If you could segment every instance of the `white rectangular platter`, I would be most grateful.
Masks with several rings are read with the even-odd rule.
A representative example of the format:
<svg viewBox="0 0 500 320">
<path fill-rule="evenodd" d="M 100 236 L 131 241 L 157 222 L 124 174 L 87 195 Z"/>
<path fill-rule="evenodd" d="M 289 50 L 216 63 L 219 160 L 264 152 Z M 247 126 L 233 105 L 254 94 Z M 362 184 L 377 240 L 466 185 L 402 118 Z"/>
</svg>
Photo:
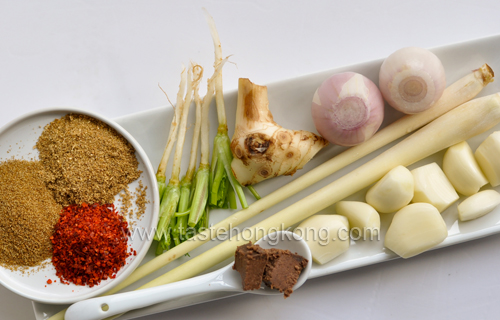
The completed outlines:
<svg viewBox="0 0 500 320">
<path fill-rule="evenodd" d="M 286 128 L 315 131 L 310 114 L 310 103 L 316 88 L 329 76 L 337 72 L 351 71 L 361 73 L 378 84 L 378 73 L 382 59 L 330 70 L 269 84 L 268 89 L 270 109 L 276 122 Z M 452 83 L 487 62 L 494 71 L 500 72 L 500 35 L 431 49 L 442 61 L 446 71 L 447 83 Z M 115 120 L 137 139 L 148 155 L 154 168 L 158 165 L 166 140 L 167 132 L 173 111 L 172 107 L 162 107 L 118 118 Z M 397 258 L 394 254 L 385 250 L 383 246 L 383 236 L 393 215 L 382 215 L 382 235 L 379 241 L 353 241 L 349 251 L 327 264 L 320 266 L 314 263 L 310 278 L 314 278 L 385 261 Z M 441 248 L 498 233 L 500 232 L 500 208 L 479 219 L 463 223 L 457 220 L 457 205 L 463 198 L 442 213 L 447 225 L 450 236 L 436 248 Z M 396 142 L 363 158 L 331 176 L 249 220 L 240 227 L 250 226 L 289 206 L 373 158 L 396 143 Z M 131 319 L 147 315 L 232 296 L 235 293 L 211 293 L 170 301 L 146 308 L 130 312 L 119 319 Z M 344 148 L 330 145 L 323 150 L 309 163 L 292 177 L 280 177 L 259 183 L 255 187 L 262 196 L 266 195 L 321 163 L 342 152 Z M 170 270 L 206 250 L 218 244 L 221 240 L 213 240 L 190 253 L 190 257 L 184 256 L 132 286 L 128 290 L 135 288 Z M 229 125 L 229 132 L 232 133 L 235 114 L 237 91 L 225 92 L 226 109 Z M 33 303 L 36 320 L 46 319 L 51 315 L 62 309 L 64 306 Z M 412 169 L 427 163 L 436 162 L 441 166 L 443 151 L 408 167 Z M 468 141 L 473 151 L 492 131 L 500 130 L 499 126 Z M 211 225 L 232 214 L 228 211 L 212 210 L 210 218 Z M 386 106 L 384 126 L 399 118 L 401 114 Z M 500 81 L 497 80 L 486 87 L 479 96 L 500 92 Z M 215 136 L 217 119 L 213 109 L 211 115 L 211 135 Z M 360 200 L 364 199 L 365 189 L 348 198 Z M 154 250 L 150 249 L 143 263 L 154 257 Z M 334 213 L 334 209 L 330 207 L 322 213 Z M 229 263 L 225 261 L 210 271 Z M 252 196 L 247 192 L 247 198 L 252 202 Z M 484 189 L 492 187 L 488 185 Z"/>
</svg>

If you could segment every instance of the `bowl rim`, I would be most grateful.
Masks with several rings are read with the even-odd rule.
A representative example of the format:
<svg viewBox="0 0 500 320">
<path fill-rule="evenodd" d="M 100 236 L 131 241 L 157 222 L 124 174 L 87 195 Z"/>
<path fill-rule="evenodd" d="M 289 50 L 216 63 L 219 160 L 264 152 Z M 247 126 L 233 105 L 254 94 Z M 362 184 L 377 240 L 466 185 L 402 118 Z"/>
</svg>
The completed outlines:
<svg viewBox="0 0 500 320">
<path fill-rule="evenodd" d="M 150 204 L 153 206 L 151 221 L 152 221 L 150 228 L 155 228 L 158 220 L 159 210 L 159 193 L 155 174 L 149 158 L 140 144 L 136 141 L 134 137 L 121 126 L 113 120 L 93 111 L 75 107 L 50 107 L 48 108 L 42 108 L 29 112 L 10 121 L 0 128 L 0 136 L 12 127 L 25 120 L 32 117 L 48 113 L 59 112 L 68 114 L 72 113 L 86 115 L 92 117 L 105 123 L 115 130 L 121 135 L 134 147 L 136 154 L 143 162 L 145 170 L 143 170 L 146 179 L 150 180 L 152 187 L 152 200 Z M 136 254 L 130 262 L 126 264 L 125 270 L 118 276 L 99 288 L 88 293 L 79 295 L 77 298 L 68 296 L 55 299 L 53 297 L 49 298 L 24 292 L 11 285 L 6 283 L 0 278 L 0 284 L 11 291 L 30 300 L 50 304 L 68 304 L 93 297 L 97 296 L 112 289 L 129 276 L 141 263 L 148 251 L 154 238 L 145 236 L 143 249 Z M 0 266 L 3 270 L 4 267 Z"/>
</svg>

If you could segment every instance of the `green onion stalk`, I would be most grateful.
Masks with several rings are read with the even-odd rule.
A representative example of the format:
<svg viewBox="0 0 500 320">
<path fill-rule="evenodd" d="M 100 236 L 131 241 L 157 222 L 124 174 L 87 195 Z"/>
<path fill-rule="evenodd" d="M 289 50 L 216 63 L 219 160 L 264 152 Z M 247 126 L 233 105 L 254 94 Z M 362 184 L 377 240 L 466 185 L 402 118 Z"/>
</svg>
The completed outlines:
<svg viewBox="0 0 500 320">
<path fill-rule="evenodd" d="M 214 207 L 224 208 L 228 206 L 236 210 L 236 203 L 227 196 L 233 192 L 235 192 L 243 209 L 248 207 L 247 201 L 242 186 L 235 178 L 231 168 L 231 162 L 233 158 L 230 146 L 230 139 L 228 135 L 227 121 L 226 116 L 223 96 L 222 83 L 222 72 L 215 77 L 215 96 L 219 126 L 214 141 L 209 181 L 210 185 L 209 204 Z M 217 68 L 222 62 L 222 51 L 219 36 L 213 19 L 205 10 L 205 15 L 209 25 L 214 45 L 215 57 L 215 63 L 214 67 Z"/>
<path fill-rule="evenodd" d="M 201 154 L 199 167 L 195 177 L 195 185 L 191 204 L 191 208 L 188 220 L 189 227 L 200 231 L 203 227 L 208 228 L 208 211 L 207 204 L 209 196 L 210 174 L 210 167 L 209 160 L 210 156 L 209 135 L 209 109 L 214 94 L 215 86 L 215 81 L 222 71 L 223 66 L 227 60 L 227 57 L 217 66 L 212 77 L 208 79 L 207 88 L 207 93 L 203 100 L 201 108 L 202 115 L 201 130 Z"/>
<path fill-rule="evenodd" d="M 176 105 L 179 107 L 174 107 L 174 116 L 172 119 L 168 136 L 167 141 L 157 172 L 156 176 L 157 180 L 160 199 L 160 203 L 165 193 L 166 183 L 166 177 L 165 173 L 173 146 L 177 137 L 178 126 L 180 119 L 181 115 L 181 111 L 180 109 L 183 104 L 183 99 L 186 88 L 187 74 L 186 76 L 186 71 L 185 67 L 181 73 L 181 80 L 179 85 L 179 89 L 177 95 L 177 101 Z"/>
<path fill-rule="evenodd" d="M 189 112 L 189 107 L 193 98 L 193 72 L 195 81 L 201 81 L 200 72 L 200 68 L 191 65 L 187 73 L 187 87 L 185 97 L 181 104 L 177 106 L 177 111 L 181 113 L 180 120 L 180 124 L 174 156 L 174 160 L 172 170 L 171 177 L 168 184 L 164 189 L 163 195 L 160 204 L 160 217 L 154 239 L 160 243 L 157 250 L 157 254 L 162 249 L 171 247 L 171 242 L 168 235 L 175 222 L 175 216 L 181 195 L 179 176 L 181 167 L 182 154 L 187 126 L 187 120 Z M 173 240 L 175 245 L 181 242 L 174 235 Z"/>
<path fill-rule="evenodd" d="M 185 177 L 182 179 L 180 187 L 180 196 L 178 208 L 178 213 L 176 213 L 176 223 L 174 227 L 171 231 L 176 245 L 178 244 L 176 241 L 182 242 L 188 239 L 187 232 L 189 214 L 178 214 L 181 213 L 190 212 L 189 211 L 193 197 L 193 189 L 196 185 L 196 180 L 193 184 L 193 177 L 195 177 L 196 167 L 202 119 L 202 109 L 201 100 L 199 96 L 198 87 L 200 81 L 195 81 L 195 85 L 193 87 L 195 104 L 196 106 L 196 119 L 193 134 L 189 165 Z M 203 74 L 203 70 L 201 66 L 197 66 L 199 69 L 199 76 L 201 80 Z"/>
</svg>

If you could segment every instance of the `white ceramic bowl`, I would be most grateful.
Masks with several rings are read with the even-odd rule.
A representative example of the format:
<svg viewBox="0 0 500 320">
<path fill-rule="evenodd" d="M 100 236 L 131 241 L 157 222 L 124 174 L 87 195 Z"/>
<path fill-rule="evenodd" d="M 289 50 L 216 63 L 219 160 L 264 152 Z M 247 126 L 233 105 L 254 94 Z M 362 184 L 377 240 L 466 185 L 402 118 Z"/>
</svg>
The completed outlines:
<svg viewBox="0 0 500 320">
<path fill-rule="evenodd" d="M 154 235 L 152 231 L 156 226 L 159 210 L 159 200 L 156 179 L 152 166 L 144 150 L 132 136 L 114 121 L 92 112 L 76 108 L 50 108 L 29 113 L 5 125 L 0 131 L 0 161 L 12 158 L 19 159 L 28 159 L 38 157 L 38 151 L 33 148 L 45 125 L 69 113 L 75 113 L 87 115 L 97 119 L 109 125 L 129 141 L 135 149 L 139 167 L 142 173 L 139 179 L 129 184 L 129 191 L 134 192 L 140 179 L 147 188 L 147 200 L 149 200 L 145 213 L 141 219 L 135 220 L 132 234 L 129 238 L 129 246 L 137 251 L 137 255 L 129 257 L 125 266 L 121 268 L 114 279 L 108 279 L 93 287 L 62 284 L 56 275 L 55 269 L 52 264 L 39 271 L 26 275 L 0 267 L 0 284 L 20 295 L 35 301 L 52 304 L 67 304 L 99 295 L 111 289 L 124 279 L 138 266 L 150 247 Z M 58 280 L 54 283 L 47 285 L 47 279 Z"/>
</svg>

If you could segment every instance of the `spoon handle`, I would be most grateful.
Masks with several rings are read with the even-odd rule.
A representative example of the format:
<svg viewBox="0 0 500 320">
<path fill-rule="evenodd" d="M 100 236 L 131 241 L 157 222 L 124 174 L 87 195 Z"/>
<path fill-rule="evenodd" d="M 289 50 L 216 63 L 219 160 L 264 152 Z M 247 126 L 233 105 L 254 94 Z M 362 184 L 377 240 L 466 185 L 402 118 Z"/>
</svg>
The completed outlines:
<svg viewBox="0 0 500 320">
<path fill-rule="evenodd" d="M 228 268 L 223 268 L 208 274 L 177 282 L 169 284 L 151 288 L 112 295 L 94 298 L 78 302 L 69 307 L 65 315 L 65 320 L 97 320 L 102 319 L 136 309 L 148 306 L 173 299 L 206 292 L 217 291 L 236 291 L 237 289 L 224 283 L 221 278 L 222 273 Z"/>
</svg>

